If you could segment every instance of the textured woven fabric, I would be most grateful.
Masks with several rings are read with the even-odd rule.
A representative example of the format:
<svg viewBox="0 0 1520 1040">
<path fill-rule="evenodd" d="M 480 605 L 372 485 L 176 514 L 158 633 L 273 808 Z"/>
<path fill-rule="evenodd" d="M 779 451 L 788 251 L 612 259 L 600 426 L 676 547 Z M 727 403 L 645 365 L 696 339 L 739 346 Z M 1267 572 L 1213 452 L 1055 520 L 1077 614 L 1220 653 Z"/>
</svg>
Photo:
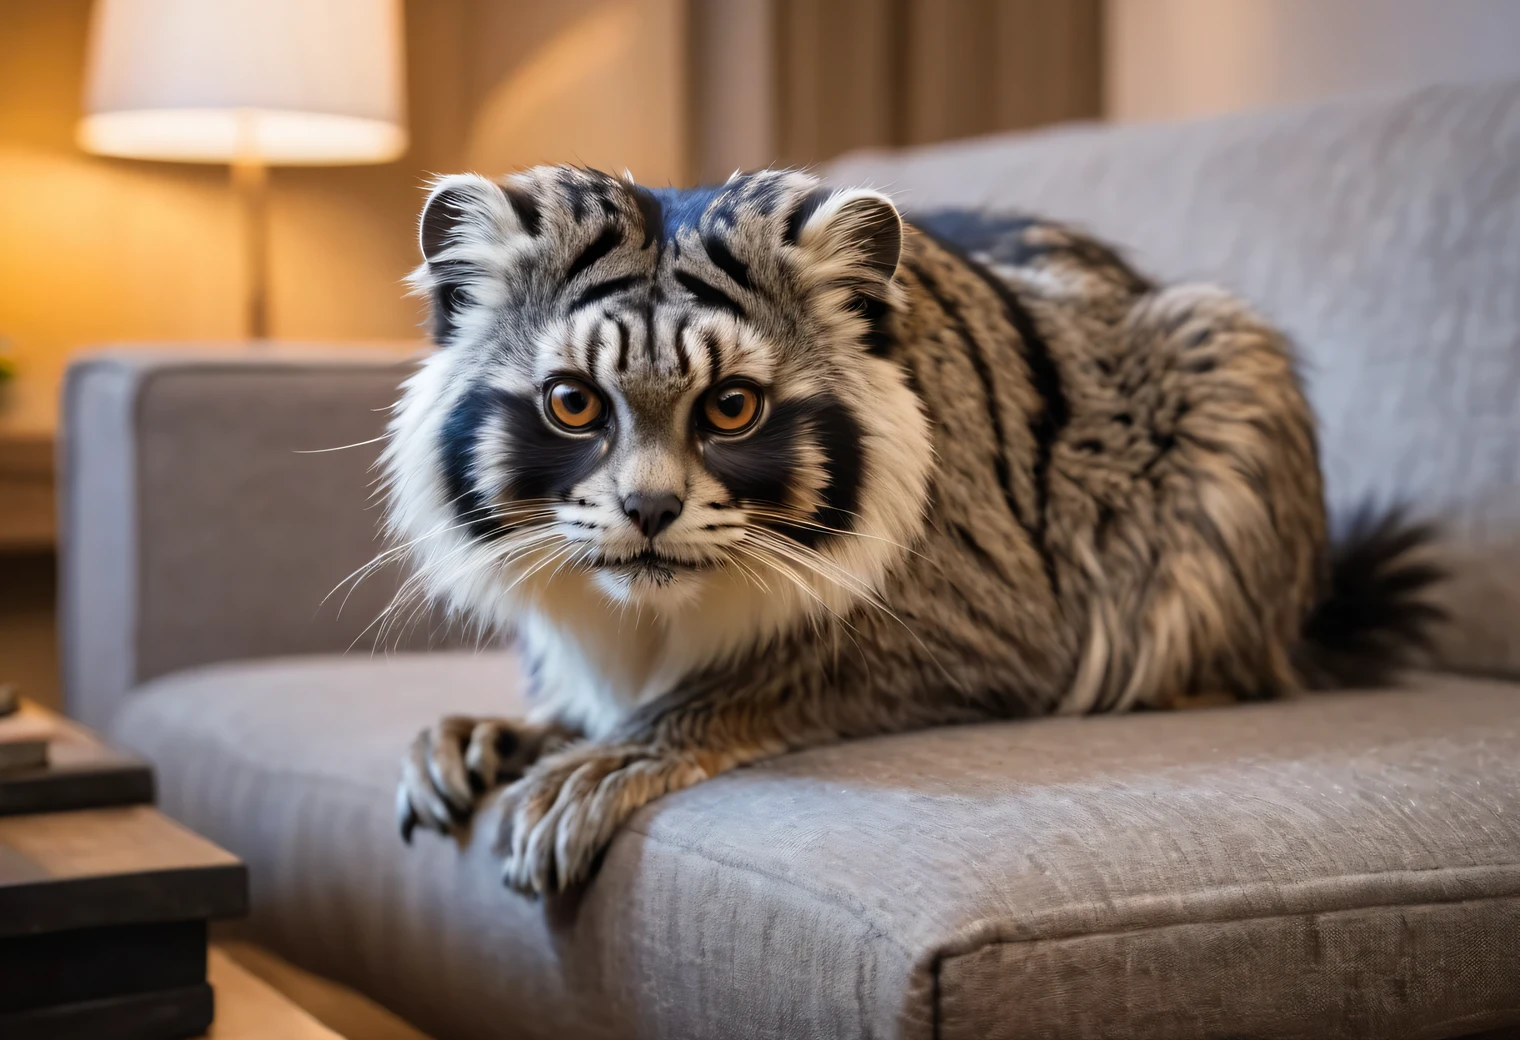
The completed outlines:
<svg viewBox="0 0 1520 1040">
<path fill-rule="evenodd" d="M 1520 673 L 1520 340 L 1520 82 L 1429 88 L 1400 97 L 1353 99 L 1307 108 L 1174 125 L 1078 128 L 1025 136 L 995 137 L 904 153 L 849 156 L 825 172 L 833 181 L 883 187 L 911 211 L 950 207 L 1032 211 L 1073 222 L 1125 247 L 1141 267 L 1166 278 L 1211 280 L 1237 290 L 1288 331 L 1299 347 L 1311 399 L 1321 422 L 1324 462 L 1333 514 L 1344 515 L 1364 500 L 1408 502 L 1420 514 L 1449 522 L 1458 580 L 1447 590 L 1456 618 L 1443 634 L 1444 659 L 1454 668 Z"/>
<path fill-rule="evenodd" d="M 407 370 L 402 350 L 284 348 L 245 355 L 190 349 L 101 353 L 71 367 L 65 393 L 62 500 L 65 551 L 61 592 L 66 694 L 71 715 L 102 727 L 133 684 L 179 668 L 216 660 L 373 646 L 363 631 L 397 587 L 397 570 L 385 568 L 357 588 L 323 600 L 340 581 L 383 548 L 369 494 L 386 410 Z"/>
<path fill-rule="evenodd" d="M 737 772 L 655 802 L 615 839 L 596 880 L 578 897 L 540 905 L 500 888 L 484 835 L 463 846 L 426 834 L 409 850 L 396 837 L 390 806 L 399 747 L 443 707 L 470 713 L 520 710 L 510 656 L 431 655 L 383 660 L 325 658 L 210 668 L 163 679 L 130 700 L 114 736 L 157 761 L 165 809 L 250 862 L 254 937 L 310 969 L 354 985 L 439 1037 L 542 1036 L 971 1037 L 1448 1037 L 1520 1019 L 1520 687 L 1440 678 L 1414 689 L 1204 711 L 962 727 L 840 745 Z"/>
</svg>

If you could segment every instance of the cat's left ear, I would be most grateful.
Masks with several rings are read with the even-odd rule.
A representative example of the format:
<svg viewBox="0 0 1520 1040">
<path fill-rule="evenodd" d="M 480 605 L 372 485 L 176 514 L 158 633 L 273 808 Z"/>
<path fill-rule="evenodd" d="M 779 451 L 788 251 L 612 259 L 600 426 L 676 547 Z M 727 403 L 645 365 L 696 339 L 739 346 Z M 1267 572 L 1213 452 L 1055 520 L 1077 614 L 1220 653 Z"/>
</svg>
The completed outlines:
<svg viewBox="0 0 1520 1040">
<path fill-rule="evenodd" d="M 868 282 L 889 283 L 894 276 L 900 259 L 903 236 L 903 221 L 888 196 L 870 189 L 832 189 L 821 187 L 808 194 L 791 215 L 786 236 L 817 263 L 846 272 Z"/>
</svg>

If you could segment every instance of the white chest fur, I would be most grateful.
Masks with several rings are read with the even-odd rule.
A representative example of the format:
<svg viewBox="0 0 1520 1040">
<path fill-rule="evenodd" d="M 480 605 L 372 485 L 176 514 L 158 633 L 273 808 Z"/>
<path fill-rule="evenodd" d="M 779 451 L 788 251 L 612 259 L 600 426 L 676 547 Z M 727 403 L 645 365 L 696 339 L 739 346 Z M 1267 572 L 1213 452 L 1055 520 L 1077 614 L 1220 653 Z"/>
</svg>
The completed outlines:
<svg viewBox="0 0 1520 1040">
<path fill-rule="evenodd" d="M 607 735 L 627 713 L 664 695 L 685 677 L 739 657 L 784 630 L 804 620 L 818 606 L 817 593 L 784 588 L 778 574 L 763 589 L 746 576 L 721 571 L 682 578 L 699 586 L 674 609 L 658 610 L 610 602 L 593 584 L 577 575 L 555 583 L 523 607 L 512 622 L 527 659 L 535 663 L 538 682 L 534 715 L 574 723 L 592 737 Z"/>
</svg>

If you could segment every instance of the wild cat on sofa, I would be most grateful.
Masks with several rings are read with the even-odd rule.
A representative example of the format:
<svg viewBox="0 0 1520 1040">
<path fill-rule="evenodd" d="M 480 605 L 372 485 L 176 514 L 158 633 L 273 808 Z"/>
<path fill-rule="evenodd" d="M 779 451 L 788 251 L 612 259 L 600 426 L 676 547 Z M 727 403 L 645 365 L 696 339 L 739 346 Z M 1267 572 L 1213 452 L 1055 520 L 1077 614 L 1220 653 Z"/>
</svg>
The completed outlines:
<svg viewBox="0 0 1520 1040">
<path fill-rule="evenodd" d="M 618 827 L 644 803 L 744 764 L 843 739 L 987 719 L 1174 706 L 1197 694 L 1271 699 L 1303 688 L 1381 683 L 1438 614 L 1421 596 L 1438 573 L 1418 558 L 1428 532 L 1390 518 L 1360 523 L 1337 553 L 1329 549 L 1314 427 L 1285 338 L 1238 299 L 1208 285 L 1157 286 L 1100 243 L 1047 221 L 1005 220 L 960 228 L 975 257 L 907 223 L 882 193 L 831 188 L 798 171 L 737 175 L 719 188 L 653 190 L 589 169 L 544 166 L 496 182 L 468 174 L 438 180 L 422 213 L 416 286 L 430 298 L 436 350 L 403 388 L 384 456 L 390 526 L 414 562 L 418 587 L 483 625 L 515 631 L 537 704 L 531 719 L 443 717 L 405 754 L 397 804 L 401 830 L 492 827 L 511 887 L 546 894 L 583 881 Z"/>
</svg>

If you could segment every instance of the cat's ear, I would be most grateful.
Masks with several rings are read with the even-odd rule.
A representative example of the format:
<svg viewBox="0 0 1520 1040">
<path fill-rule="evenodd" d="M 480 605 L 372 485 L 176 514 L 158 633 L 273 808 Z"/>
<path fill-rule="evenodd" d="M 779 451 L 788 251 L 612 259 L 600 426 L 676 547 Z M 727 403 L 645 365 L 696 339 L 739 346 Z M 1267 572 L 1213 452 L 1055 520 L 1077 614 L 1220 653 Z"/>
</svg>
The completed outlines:
<svg viewBox="0 0 1520 1040">
<path fill-rule="evenodd" d="M 788 239 L 820 265 L 847 271 L 867 281 L 890 282 L 896 271 L 902 250 L 903 224 L 897 209 L 883 193 L 868 189 L 850 189 L 840 190 L 818 187 L 805 196 L 791 215 L 786 232 Z"/>
<path fill-rule="evenodd" d="M 472 245 L 501 245 L 517 234 L 537 235 L 540 222 L 538 205 L 529 191 L 509 183 L 500 184 L 476 174 L 458 174 L 439 178 L 433 182 L 419 220 L 419 244 L 425 260 L 430 263 L 469 258 L 468 255 L 446 256 L 452 251 L 467 255 Z"/>
<path fill-rule="evenodd" d="M 539 233 L 541 220 L 538 205 L 528 188 L 510 182 L 497 183 L 475 174 L 459 174 L 440 178 L 433 183 L 419 220 L 419 244 L 425 262 L 412 274 L 411 283 L 431 301 L 433 336 L 440 345 L 452 339 L 463 312 L 475 303 L 498 303 L 492 297 L 504 290 L 503 272 L 517 253 L 517 248 Z"/>
</svg>

